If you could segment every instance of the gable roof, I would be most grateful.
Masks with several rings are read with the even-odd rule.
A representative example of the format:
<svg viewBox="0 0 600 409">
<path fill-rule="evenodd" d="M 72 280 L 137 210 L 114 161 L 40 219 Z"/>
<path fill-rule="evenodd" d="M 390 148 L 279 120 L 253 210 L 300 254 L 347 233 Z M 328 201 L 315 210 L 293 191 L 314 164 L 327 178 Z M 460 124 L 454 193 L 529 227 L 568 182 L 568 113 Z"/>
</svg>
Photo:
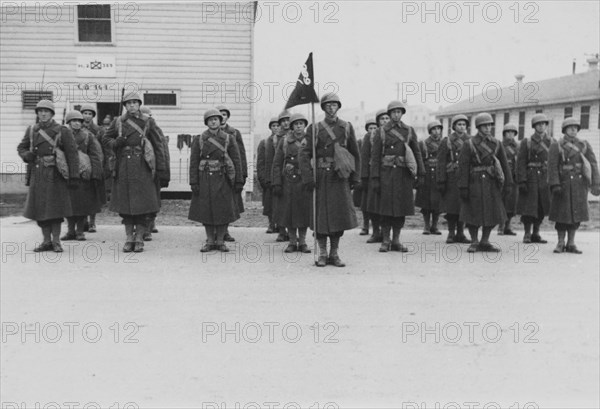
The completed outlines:
<svg viewBox="0 0 600 409">
<path fill-rule="evenodd" d="M 527 83 L 521 83 L 518 94 L 515 84 L 501 88 L 501 92 L 490 87 L 485 99 L 482 94 L 474 96 L 471 101 L 466 99 L 437 111 L 434 115 L 441 116 L 452 115 L 460 113 L 489 112 L 526 107 L 533 107 L 566 103 L 573 103 L 600 99 L 600 70 L 595 70 L 587 72 Z"/>
</svg>

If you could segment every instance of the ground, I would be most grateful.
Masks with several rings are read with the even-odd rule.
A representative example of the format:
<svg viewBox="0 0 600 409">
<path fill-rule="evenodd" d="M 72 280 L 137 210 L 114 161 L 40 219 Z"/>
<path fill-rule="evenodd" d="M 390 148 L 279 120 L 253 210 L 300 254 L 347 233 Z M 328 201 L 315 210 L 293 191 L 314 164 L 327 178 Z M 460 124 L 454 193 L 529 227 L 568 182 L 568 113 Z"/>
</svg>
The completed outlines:
<svg viewBox="0 0 600 409">
<path fill-rule="evenodd" d="M 126 255 L 120 251 L 124 232 L 113 216 L 99 217 L 99 230 L 84 242 L 65 242 L 65 254 L 30 252 L 41 233 L 35 224 L 17 216 L 0 218 L 2 242 L 1 303 L 2 326 L 0 396 L 4 408 L 39 407 L 77 407 L 150 408 L 277 408 L 424 407 L 599 408 L 599 234 L 596 228 L 578 233 L 577 241 L 584 254 L 552 254 L 556 233 L 546 229 L 547 245 L 522 245 L 518 237 L 491 236 L 503 250 L 501 254 L 466 254 L 466 245 L 445 245 L 443 236 L 424 236 L 415 228 L 403 230 L 402 239 L 412 252 L 381 254 L 353 229 L 343 236 L 341 255 L 348 267 L 315 268 L 312 255 L 287 255 L 262 226 L 230 229 L 237 242 L 230 253 L 202 254 L 198 251 L 204 239 L 203 229 L 185 222 L 186 207 L 178 206 L 178 225 L 163 215 L 153 242 L 147 242 L 144 253 Z M 253 205 L 247 214 L 259 212 Z"/>
</svg>

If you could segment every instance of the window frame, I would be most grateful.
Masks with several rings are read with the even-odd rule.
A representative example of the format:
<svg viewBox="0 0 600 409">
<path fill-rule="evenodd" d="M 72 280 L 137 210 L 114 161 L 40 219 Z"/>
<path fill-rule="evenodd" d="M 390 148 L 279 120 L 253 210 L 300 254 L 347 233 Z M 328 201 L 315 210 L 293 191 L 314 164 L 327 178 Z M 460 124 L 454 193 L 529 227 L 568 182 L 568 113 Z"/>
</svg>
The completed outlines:
<svg viewBox="0 0 600 409">
<path fill-rule="evenodd" d="M 143 104 L 149 107 L 153 107 L 159 109 L 181 109 L 181 89 L 149 89 L 147 90 L 142 90 L 141 95 Z M 175 94 L 176 100 L 176 105 L 161 105 L 145 104 L 144 98 L 146 94 Z"/>
<path fill-rule="evenodd" d="M 45 99 L 49 99 L 50 101 L 54 101 L 54 95 L 53 91 L 28 90 L 22 90 L 21 93 L 21 109 L 24 110 L 35 110 L 35 107 L 39 101 Z M 26 106 L 25 103 L 25 93 L 31 93 L 31 94 L 35 93 L 39 95 L 40 97 L 35 103 L 33 106 Z M 49 94 L 50 98 L 46 98 Z M 47 95 L 42 95 L 44 93 Z"/>
<path fill-rule="evenodd" d="M 113 17 L 113 11 L 112 4 L 105 4 L 94 3 L 92 4 L 78 4 L 74 6 L 75 12 L 74 37 L 74 45 L 79 46 L 116 46 L 116 39 L 115 20 Z M 111 42 L 85 41 L 79 41 L 79 5 L 84 6 L 96 6 L 101 5 L 108 6 L 110 11 L 111 36 Z"/>
<path fill-rule="evenodd" d="M 580 119 L 579 117 L 580 125 L 580 129 L 583 130 L 589 130 L 590 128 L 591 107 L 591 105 L 582 105 L 580 109 Z M 586 118 L 586 122 L 584 127 L 584 120 L 583 122 L 584 115 L 583 111 L 585 107 L 586 108 L 587 108 Z"/>
</svg>

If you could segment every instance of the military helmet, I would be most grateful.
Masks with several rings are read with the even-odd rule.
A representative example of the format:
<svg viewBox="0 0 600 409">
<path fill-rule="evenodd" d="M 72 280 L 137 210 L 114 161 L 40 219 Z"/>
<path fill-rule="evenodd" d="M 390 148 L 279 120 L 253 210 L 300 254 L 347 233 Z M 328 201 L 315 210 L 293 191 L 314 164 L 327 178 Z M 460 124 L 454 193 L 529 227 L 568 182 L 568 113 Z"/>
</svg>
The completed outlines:
<svg viewBox="0 0 600 409">
<path fill-rule="evenodd" d="M 466 122 L 467 126 L 469 125 L 469 121 L 466 115 L 462 114 L 458 114 L 454 116 L 453 116 L 451 120 L 451 128 L 454 129 L 454 126 L 456 122 L 461 121 L 461 120 Z"/>
<path fill-rule="evenodd" d="M 387 107 L 387 111 L 388 115 L 390 114 L 392 110 L 397 109 L 401 109 L 403 112 L 404 115 L 406 113 L 406 109 L 405 104 L 401 101 L 397 100 L 393 100 L 395 101 L 390 102 Z"/>
<path fill-rule="evenodd" d="M 377 111 L 376 114 L 375 118 L 377 122 L 378 123 L 380 116 L 385 115 L 387 115 L 387 109 L 381 109 Z"/>
<path fill-rule="evenodd" d="M 85 111 L 90 111 L 93 113 L 93 117 L 95 117 L 97 113 L 96 110 L 92 104 L 83 104 L 80 109 L 81 114 L 82 113 Z"/>
<path fill-rule="evenodd" d="M 547 125 L 549 122 L 549 121 L 546 115 L 541 113 L 534 115 L 531 120 L 531 124 L 532 128 L 535 128 L 536 124 L 545 122 Z"/>
<path fill-rule="evenodd" d="M 152 114 L 151 109 L 146 106 L 142 106 L 144 107 L 140 107 L 140 112 L 146 115 L 151 116 Z"/>
<path fill-rule="evenodd" d="M 269 121 L 268 125 L 269 129 L 273 123 L 277 123 L 278 125 L 278 117 L 272 117 Z"/>
<path fill-rule="evenodd" d="M 370 118 L 366 120 L 365 129 L 365 131 L 369 131 L 368 130 L 369 125 L 376 125 L 377 127 L 377 123 L 375 119 L 371 118 Z"/>
<path fill-rule="evenodd" d="M 439 127 L 443 129 L 443 126 L 440 121 L 436 120 L 433 121 L 427 124 L 427 129 L 428 133 L 431 132 L 432 129 L 436 127 Z"/>
<path fill-rule="evenodd" d="M 290 126 L 293 126 L 294 122 L 300 121 L 304 121 L 306 127 L 308 125 L 308 121 L 304 115 L 299 113 L 294 113 L 296 114 L 291 115 L 290 120 Z"/>
<path fill-rule="evenodd" d="M 337 102 L 338 104 L 338 109 L 341 109 L 342 105 L 341 101 L 338 95 L 334 93 L 327 93 L 321 98 L 320 105 L 322 109 L 323 110 L 324 110 L 324 106 L 326 103 L 333 102 Z"/>
<path fill-rule="evenodd" d="M 283 119 L 288 118 L 289 120 L 290 116 L 290 112 L 287 110 L 285 110 L 281 112 L 278 117 L 278 122 L 280 123 Z"/>
<path fill-rule="evenodd" d="M 73 120 L 79 120 L 83 122 L 83 116 L 80 111 L 75 110 L 71 110 L 73 111 L 68 112 L 65 117 L 65 123 L 69 124 L 68 123 Z"/>
<path fill-rule="evenodd" d="M 216 109 L 220 111 L 226 111 L 229 118 L 230 116 L 231 118 L 231 113 L 229 109 L 224 105 L 219 105 L 215 107 L 217 108 Z"/>
<path fill-rule="evenodd" d="M 483 125 L 489 124 L 493 124 L 494 122 L 492 116 L 488 113 L 479 113 L 475 118 L 475 127 L 478 128 Z"/>
<path fill-rule="evenodd" d="M 564 134 L 566 128 L 569 126 L 576 126 L 578 130 L 578 132 L 581 128 L 580 122 L 576 118 L 570 117 L 568 118 L 567 118 L 562 122 L 561 129 L 561 130 Z"/>
<path fill-rule="evenodd" d="M 505 132 L 512 131 L 518 134 L 518 128 L 515 124 L 509 123 L 505 125 L 504 125 L 502 133 L 503 135 Z"/>
<path fill-rule="evenodd" d="M 51 101 L 46 99 L 42 99 L 44 100 L 41 100 L 36 104 L 35 111 L 37 114 L 38 109 L 47 109 L 51 111 L 52 111 L 53 116 L 55 114 L 55 110 L 54 103 Z"/>
<path fill-rule="evenodd" d="M 205 125 L 207 125 L 208 119 L 212 117 L 218 117 L 221 123 L 223 122 L 223 118 L 221 113 L 220 110 L 216 109 L 217 108 L 213 108 L 208 110 L 204 113 L 204 121 Z"/>
<path fill-rule="evenodd" d="M 123 97 L 122 104 L 123 106 L 128 101 L 135 100 L 139 101 L 140 105 L 144 104 L 143 103 L 142 99 L 139 94 L 138 92 L 130 92 Z"/>
</svg>

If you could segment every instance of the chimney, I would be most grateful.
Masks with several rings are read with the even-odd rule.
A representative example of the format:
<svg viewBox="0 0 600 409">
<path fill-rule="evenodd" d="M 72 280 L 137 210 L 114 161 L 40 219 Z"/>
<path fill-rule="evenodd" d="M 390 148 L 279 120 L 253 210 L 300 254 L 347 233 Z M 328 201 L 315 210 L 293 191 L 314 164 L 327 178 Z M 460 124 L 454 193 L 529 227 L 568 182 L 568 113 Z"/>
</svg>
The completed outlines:
<svg viewBox="0 0 600 409">
<path fill-rule="evenodd" d="M 523 81 L 524 75 L 522 74 L 517 74 L 516 73 L 515 78 L 517 81 L 517 82 L 522 83 Z"/>
<path fill-rule="evenodd" d="M 572 74 L 575 74 L 576 72 L 576 60 L 574 57 L 572 64 Z"/>
<path fill-rule="evenodd" d="M 588 59 L 587 58 L 588 67 L 588 71 L 594 71 L 598 70 L 598 63 L 599 61 L 597 57 L 593 57 Z"/>
</svg>

